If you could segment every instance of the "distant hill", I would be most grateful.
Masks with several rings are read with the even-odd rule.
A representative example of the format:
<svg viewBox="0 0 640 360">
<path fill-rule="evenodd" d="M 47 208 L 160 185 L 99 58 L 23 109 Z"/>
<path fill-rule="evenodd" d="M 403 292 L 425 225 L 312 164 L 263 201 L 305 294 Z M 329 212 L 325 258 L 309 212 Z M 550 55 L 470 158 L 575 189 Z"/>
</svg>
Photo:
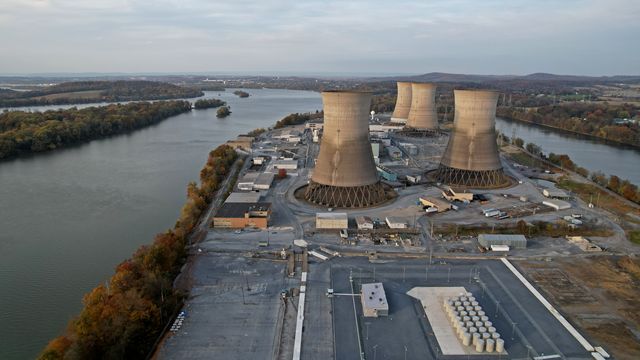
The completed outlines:
<svg viewBox="0 0 640 360">
<path fill-rule="evenodd" d="M 199 97 L 203 95 L 202 91 L 195 89 L 162 82 L 136 80 L 96 81 L 81 81 L 67 82 L 30 91 L 0 91 L 0 107 L 12 107 L 42 105 L 57 105 L 79 103 L 128 101 L 149 100 L 158 100 Z"/>
</svg>

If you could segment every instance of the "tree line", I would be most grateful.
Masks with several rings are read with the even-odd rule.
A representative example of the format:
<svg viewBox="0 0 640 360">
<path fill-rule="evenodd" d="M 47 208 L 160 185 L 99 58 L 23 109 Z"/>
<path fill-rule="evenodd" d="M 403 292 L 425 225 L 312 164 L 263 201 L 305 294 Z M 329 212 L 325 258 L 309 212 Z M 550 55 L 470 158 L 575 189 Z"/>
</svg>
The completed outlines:
<svg viewBox="0 0 640 360">
<path fill-rule="evenodd" d="M 280 120 L 275 123 L 274 129 L 284 128 L 283 127 L 291 125 L 297 125 L 305 123 L 307 121 L 320 118 L 323 118 L 324 115 L 322 111 L 315 110 L 317 111 L 314 113 L 293 113 L 286 116 Z"/>
<path fill-rule="evenodd" d="M 201 109 L 214 108 L 226 105 L 226 102 L 218 99 L 200 99 L 196 101 L 195 100 L 194 107 L 196 109 Z"/>
<path fill-rule="evenodd" d="M 591 180 L 597 184 L 614 192 L 628 200 L 640 204 L 640 190 L 637 185 L 632 183 L 626 179 L 622 179 L 615 175 L 606 175 L 601 171 L 590 172 L 586 169 L 577 165 L 567 154 L 556 154 L 552 152 L 546 156 L 538 145 L 531 143 L 524 145 L 524 141 L 520 138 L 514 138 L 510 141 L 518 147 L 526 149 L 529 153 L 547 160 L 553 164 L 565 169 L 573 171 L 586 178 Z"/>
<path fill-rule="evenodd" d="M 228 145 L 222 145 L 209 153 L 207 161 L 200 173 L 200 187 L 194 181 L 187 185 L 187 199 L 182 209 L 180 217 L 173 228 L 164 233 L 158 234 L 150 245 L 140 247 L 131 257 L 118 265 L 113 276 L 103 285 L 98 286 L 83 297 L 84 306 L 79 315 L 69 323 L 65 334 L 53 339 L 39 355 L 39 359 L 55 360 L 60 359 L 144 359 L 152 349 L 157 338 L 161 335 L 163 328 L 181 306 L 185 294 L 173 287 L 173 283 L 186 259 L 186 250 L 187 238 L 194 229 L 224 179 L 237 158 L 236 152 Z"/>
<path fill-rule="evenodd" d="M 616 124 L 615 118 L 628 119 L 639 116 L 640 108 L 631 104 L 611 105 L 606 103 L 600 104 L 574 102 L 565 104 L 544 106 L 536 108 L 525 109 L 519 108 L 498 108 L 497 115 L 505 118 L 558 128 L 563 130 L 595 137 L 637 147 L 640 146 L 640 123 Z"/>
<path fill-rule="evenodd" d="M 190 98 L 205 95 L 199 89 L 184 87 L 168 83 L 152 81 L 130 80 L 120 80 L 118 81 L 87 81 L 67 82 L 31 91 L 6 91 L 0 92 L 0 107 L 12 107 L 46 105 L 54 105 L 99 102 L 107 102 L 174 99 L 181 98 Z M 87 94 L 91 91 L 96 92 Z"/>
<path fill-rule="evenodd" d="M 105 106 L 80 109 L 75 108 L 38 112 L 10 111 L 0 114 L 0 160 L 25 154 L 48 151 L 87 141 L 130 132 L 159 122 L 169 117 L 192 110 L 188 101 L 162 101 L 153 103 L 145 102 L 139 102 L 124 104 L 112 104 Z"/>
</svg>

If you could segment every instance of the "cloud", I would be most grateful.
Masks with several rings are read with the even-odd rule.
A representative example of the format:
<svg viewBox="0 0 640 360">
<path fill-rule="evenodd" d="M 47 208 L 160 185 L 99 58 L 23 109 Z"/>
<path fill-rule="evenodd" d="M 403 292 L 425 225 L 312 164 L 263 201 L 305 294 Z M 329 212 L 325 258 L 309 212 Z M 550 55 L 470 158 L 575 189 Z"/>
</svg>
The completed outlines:
<svg viewBox="0 0 640 360">
<path fill-rule="evenodd" d="M 637 72 L 635 63 L 640 63 L 640 49 L 631 45 L 640 34 L 640 2 L 629 0 L 569 0 L 560 2 L 548 0 L 477 1 L 469 0 L 408 1 L 320 0 L 207 1 L 203 0 L 2 0 L 0 4 L 0 32 L 11 40 L 4 44 L 6 55 L 0 58 L 0 70 L 9 73 L 68 71 L 154 71 L 173 72 L 196 71 L 275 71 L 404 72 L 457 71 L 469 73 L 526 73 L 540 71 L 598 74 Z M 579 67 L 572 65 L 578 55 L 582 57 Z M 624 59 L 612 57 L 612 53 L 625 53 Z"/>
</svg>

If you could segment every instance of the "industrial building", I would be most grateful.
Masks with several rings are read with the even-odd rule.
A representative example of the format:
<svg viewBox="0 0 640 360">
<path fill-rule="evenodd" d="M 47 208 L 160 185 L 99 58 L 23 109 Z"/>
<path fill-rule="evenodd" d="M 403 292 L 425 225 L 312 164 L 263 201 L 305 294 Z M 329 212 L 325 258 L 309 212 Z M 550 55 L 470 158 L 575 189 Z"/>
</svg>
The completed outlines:
<svg viewBox="0 0 640 360">
<path fill-rule="evenodd" d="M 401 150 L 398 147 L 394 146 L 387 146 L 386 148 L 388 156 L 392 159 L 394 160 L 398 160 L 402 158 L 402 154 Z"/>
<path fill-rule="evenodd" d="M 571 196 L 564 191 L 559 189 L 543 189 L 543 194 L 545 197 L 557 199 L 569 199 L 570 197 Z"/>
<path fill-rule="evenodd" d="M 268 227 L 269 220 L 271 213 L 271 203 L 266 202 L 248 203 L 243 202 L 237 203 L 225 202 L 221 207 L 213 218 L 213 228 L 232 228 L 239 229 L 247 227 L 251 227 L 265 229 Z"/>
<path fill-rule="evenodd" d="M 454 90 L 455 104 L 455 113 L 452 133 L 436 174 L 439 181 L 447 184 L 473 187 L 478 188 L 493 188 L 508 185 L 508 181 L 504 173 L 498 152 L 495 128 L 495 115 L 498 96 L 498 92 L 481 90 Z"/>
<path fill-rule="evenodd" d="M 232 192 L 227 198 L 224 202 L 235 203 L 256 203 L 260 201 L 262 194 L 258 192 L 252 192 Z"/>
<path fill-rule="evenodd" d="M 557 211 L 563 210 L 571 208 L 571 204 L 565 201 L 554 199 L 547 199 L 542 202 L 542 204 L 550 207 Z"/>
<path fill-rule="evenodd" d="M 313 203 L 331 207 L 344 208 L 362 207 L 378 204 L 386 200 L 386 192 L 378 177 L 369 138 L 368 125 L 369 108 L 371 101 L 371 93 L 352 91 L 324 91 L 322 95 L 324 114 L 324 130 L 316 165 L 305 193 L 305 199 Z"/>
<path fill-rule="evenodd" d="M 249 191 L 253 190 L 254 186 L 256 180 L 260 174 L 261 173 L 255 172 L 248 172 L 240 178 L 237 183 L 237 188 L 240 190 Z"/>
<path fill-rule="evenodd" d="M 266 190 L 270 189 L 275 177 L 275 173 L 270 173 L 264 172 L 266 173 L 260 173 L 254 181 L 253 190 Z"/>
<path fill-rule="evenodd" d="M 389 169 L 379 164 L 376 168 L 380 177 L 387 181 L 392 182 L 396 182 L 397 180 L 397 174 L 393 172 Z"/>
<path fill-rule="evenodd" d="M 488 249 L 493 245 L 506 245 L 511 248 L 520 249 L 525 249 L 527 244 L 527 238 L 523 235 L 497 234 L 478 234 L 478 243 L 482 246 Z"/>
<path fill-rule="evenodd" d="M 449 188 L 441 193 L 446 200 L 451 201 L 456 201 L 469 202 L 473 201 L 474 197 L 474 194 L 470 192 L 456 192 L 451 188 Z"/>
<path fill-rule="evenodd" d="M 316 229 L 348 229 L 348 217 L 347 213 L 337 212 L 328 212 L 324 213 L 316 213 Z"/>
<path fill-rule="evenodd" d="M 389 306 L 386 298 L 386 294 L 382 283 L 370 283 L 366 284 L 362 284 L 361 291 L 361 300 L 364 317 L 371 317 L 388 316 L 389 312 Z"/>
<path fill-rule="evenodd" d="M 444 200 L 436 198 L 430 197 L 420 197 L 419 200 L 420 202 L 423 206 L 436 209 L 438 213 L 443 212 L 450 210 L 452 206 L 451 205 L 450 203 Z"/>
<path fill-rule="evenodd" d="M 356 220 L 357 228 L 360 230 L 373 230 L 374 226 L 373 222 L 371 218 L 366 216 L 357 216 L 355 220 Z"/>
<path fill-rule="evenodd" d="M 408 228 L 408 224 L 406 220 L 406 219 L 398 217 L 386 217 L 385 220 L 387 224 L 390 229 L 403 229 Z"/>
<path fill-rule="evenodd" d="M 292 170 L 296 170 L 298 167 L 298 162 L 297 160 L 293 160 L 281 159 L 282 160 L 277 160 L 273 162 L 273 164 L 274 168 L 281 169 Z"/>
<path fill-rule="evenodd" d="M 436 130 L 438 126 L 437 116 L 435 104 L 436 85 L 427 83 L 411 83 L 411 104 L 406 125 L 409 128 L 419 130 Z"/>
<path fill-rule="evenodd" d="M 411 108 L 412 100 L 412 84 L 409 82 L 397 82 L 397 95 L 395 107 L 393 113 L 391 117 L 391 121 L 398 123 L 407 123 L 409 114 Z"/>
</svg>

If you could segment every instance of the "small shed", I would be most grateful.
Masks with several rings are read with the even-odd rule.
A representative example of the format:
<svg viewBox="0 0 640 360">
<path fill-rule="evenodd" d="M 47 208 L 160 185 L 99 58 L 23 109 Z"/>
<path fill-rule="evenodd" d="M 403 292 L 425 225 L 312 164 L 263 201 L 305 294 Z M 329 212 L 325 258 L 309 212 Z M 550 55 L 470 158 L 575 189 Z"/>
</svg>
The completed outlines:
<svg viewBox="0 0 640 360">
<path fill-rule="evenodd" d="M 519 249 L 525 249 L 527 244 L 527 240 L 524 235 L 514 234 L 478 234 L 478 240 L 479 244 L 484 247 L 490 249 L 494 245 L 506 245 L 510 248 Z"/>
<path fill-rule="evenodd" d="M 361 293 L 361 299 L 364 317 L 371 317 L 388 316 L 389 308 L 384 288 L 382 283 L 369 283 L 367 284 L 362 284 Z"/>
<path fill-rule="evenodd" d="M 324 213 L 316 213 L 316 229 L 348 229 L 348 217 L 347 213 L 335 212 L 328 212 Z"/>
<path fill-rule="evenodd" d="M 386 217 L 386 222 L 390 229 L 400 229 L 407 228 L 408 226 L 406 219 L 398 217 Z"/>
<path fill-rule="evenodd" d="M 371 218 L 366 216 L 357 216 L 356 219 L 357 228 L 359 229 L 372 230 L 374 227 L 373 222 Z"/>
</svg>

